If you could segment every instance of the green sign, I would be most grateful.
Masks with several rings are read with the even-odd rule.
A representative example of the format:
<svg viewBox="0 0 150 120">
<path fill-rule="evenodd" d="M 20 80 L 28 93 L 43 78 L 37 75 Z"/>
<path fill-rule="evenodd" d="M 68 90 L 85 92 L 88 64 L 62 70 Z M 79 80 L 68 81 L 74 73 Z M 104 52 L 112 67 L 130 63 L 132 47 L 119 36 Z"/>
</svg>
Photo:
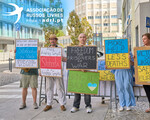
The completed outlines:
<svg viewBox="0 0 150 120">
<path fill-rule="evenodd" d="M 68 87 L 68 92 L 76 93 L 89 94 L 94 94 L 94 95 L 98 94 L 99 82 L 99 73 L 97 72 L 90 72 L 74 71 L 69 71 Z"/>
</svg>

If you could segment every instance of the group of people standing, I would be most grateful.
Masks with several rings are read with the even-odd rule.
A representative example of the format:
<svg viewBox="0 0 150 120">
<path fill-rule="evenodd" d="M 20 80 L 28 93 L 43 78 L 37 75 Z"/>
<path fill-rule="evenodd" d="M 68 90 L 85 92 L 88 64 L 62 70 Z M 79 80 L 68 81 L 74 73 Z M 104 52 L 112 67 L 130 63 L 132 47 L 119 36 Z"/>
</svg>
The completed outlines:
<svg viewBox="0 0 150 120">
<path fill-rule="evenodd" d="M 134 96 L 133 88 L 133 84 L 134 64 L 134 58 L 135 58 L 130 52 L 130 59 L 131 65 L 130 69 L 118 69 L 110 71 L 115 74 L 115 80 L 117 88 L 117 94 L 118 92 L 120 106 L 119 111 L 123 111 L 125 108 L 125 106 L 127 111 L 131 110 L 131 106 L 135 106 L 136 104 Z M 38 78 L 38 69 L 30 69 L 24 68 L 26 69 L 21 69 L 22 79 L 21 77 L 20 85 L 23 89 L 22 90 L 22 103 L 19 109 L 23 109 L 26 108 L 26 104 L 27 90 L 29 86 L 29 84 L 32 89 L 33 103 L 34 110 L 35 109 L 39 108 L 38 107 L 36 100 L 37 96 Z M 45 111 L 45 112 L 51 109 L 52 109 L 53 94 L 54 88 L 54 83 L 56 83 L 58 98 L 60 104 L 60 108 L 62 111 L 66 111 L 66 106 L 65 108 L 66 102 L 66 98 L 64 86 L 64 82 L 63 82 L 62 78 L 50 77 L 46 77 L 46 90 L 47 100 L 47 104 L 43 111 Z M 73 113 L 78 111 L 80 106 L 81 94 L 79 94 L 75 93 L 73 105 L 71 112 Z M 84 98 L 84 99 L 86 106 L 86 111 L 87 113 L 91 113 L 92 111 L 91 99 L 91 95 L 86 95 L 85 93 Z M 57 45 L 57 40 L 59 39 L 55 36 L 57 35 L 50 35 L 49 39 L 50 43 L 50 46 L 48 47 L 61 47 Z M 142 36 L 142 38 L 144 46 L 150 46 L 150 33 L 147 33 Z M 83 33 L 81 33 L 78 38 L 79 42 L 79 46 L 81 46 L 81 47 L 86 45 L 86 35 Z M 146 92 L 146 94 L 148 98 L 149 104 L 150 102 L 150 85 L 143 85 L 144 88 Z M 67 60 L 65 52 L 64 52 L 62 48 L 62 62 L 66 62 Z M 145 111 L 146 112 L 150 112 L 150 107 Z M 81 71 L 85 72 L 84 70 Z"/>
<path fill-rule="evenodd" d="M 118 92 L 120 106 L 119 111 L 123 111 L 125 108 L 126 106 L 126 110 L 129 111 L 131 110 L 131 107 L 136 105 L 133 89 L 133 82 L 134 66 L 134 62 L 135 56 L 133 56 L 130 52 L 130 62 L 131 64 L 130 69 L 123 69 L 111 70 L 112 74 L 113 72 L 115 76 L 115 80 L 117 88 L 117 94 Z M 147 33 L 142 35 L 142 39 L 144 46 L 150 46 L 150 33 Z M 148 97 L 149 105 L 150 103 L 150 85 L 143 85 L 144 89 L 145 89 L 146 95 Z M 150 105 L 149 108 L 145 110 L 146 113 L 150 112 Z"/>
<path fill-rule="evenodd" d="M 24 68 L 26 69 L 21 69 L 22 79 L 21 77 L 20 85 L 23 89 L 22 90 L 22 103 L 19 109 L 21 110 L 22 109 L 26 108 L 26 104 L 27 90 L 29 86 L 29 84 L 32 89 L 33 103 L 34 110 L 35 109 L 39 108 L 38 107 L 36 100 L 37 95 L 38 79 L 38 69 L 32 69 Z M 65 92 L 63 79 L 62 78 L 50 77 L 46 77 L 46 88 L 47 104 L 43 111 L 45 111 L 45 112 L 51 109 L 52 109 L 53 98 L 54 90 L 54 82 L 56 85 L 58 97 L 58 100 L 60 104 L 60 108 L 62 111 L 66 111 L 66 106 L 65 108 L 66 102 L 66 97 Z M 73 107 L 71 110 L 72 114 L 73 113 L 79 110 L 81 97 L 81 94 L 75 94 L 74 102 L 73 103 Z M 89 95 L 84 95 L 85 105 L 86 103 L 86 109 L 87 113 L 91 113 L 92 112 L 91 101 L 91 96 Z M 49 36 L 50 46 L 48 47 L 61 47 L 57 45 L 58 37 L 57 39 L 56 35 L 53 34 Z M 86 35 L 83 33 L 81 33 L 78 38 L 79 42 L 79 46 L 83 46 L 86 45 Z M 66 62 L 67 60 L 66 55 L 63 49 L 62 50 L 62 62 Z M 82 70 L 83 72 L 85 71 L 83 70 Z"/>
</svg>

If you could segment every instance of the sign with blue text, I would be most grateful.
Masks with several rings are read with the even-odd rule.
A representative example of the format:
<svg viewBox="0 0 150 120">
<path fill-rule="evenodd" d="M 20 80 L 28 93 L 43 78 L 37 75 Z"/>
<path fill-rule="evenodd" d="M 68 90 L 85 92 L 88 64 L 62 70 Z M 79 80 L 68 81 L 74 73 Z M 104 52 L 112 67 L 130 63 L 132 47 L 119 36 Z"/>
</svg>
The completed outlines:
<svg viewBox="0 0 150 120">
<path fill-rule="evenodd" d="M 129 69 L 130 67 L 129 52 L 129 50 L 128 39 L 116 39 L 114 40 L 106 40 L 104 41 L 105 45 L 105 57 L 106 69 Z"/>
<path fill-rule="evenodd" d="M 38 68 L 38 52 L 37 54 L 38 46 L 38 40 L 32 39 L 17 39 L 16 42 L 16 48 L 15 63 L 15 67 L 20 68 Z"/>
<path fill-rule="evenodd" d="M 146 27 L 149 28 L 150 28 L 150 17 L 146 17 Z"/>
<path fill-rule="evenodd" d="M 136 84 L 149 85 L 150 85 L 150 47 L 136 47 L 135 49 L 134 47 L 135 62 L 134 67 L 135 65 L 135 80 Z"/>
<path fill-rule="evenodd" d="M 113 75 L 110 71 L 111 70 L 106 70 L 105 67 L 105 60 L 98 60 L 98 71 L 100 74 L 99 80 L 104 81 L 114 81 L 115 79 L 114 73 Z"/>
</svg>

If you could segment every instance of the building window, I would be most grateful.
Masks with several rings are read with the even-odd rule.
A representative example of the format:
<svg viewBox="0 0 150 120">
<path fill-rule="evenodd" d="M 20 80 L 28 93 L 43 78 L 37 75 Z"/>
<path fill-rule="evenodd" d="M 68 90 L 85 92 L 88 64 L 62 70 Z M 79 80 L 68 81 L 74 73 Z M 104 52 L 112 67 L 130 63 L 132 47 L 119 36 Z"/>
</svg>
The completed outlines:
<svg viewBox="0 0 150 120">
<path fill-rule="evenodd" d="M 109 26 L 109 23 L 104 23 L 104 26 Z"/>
<path fill-rule="evenodd" d="M 95 19 L 101 19 L 101 16 L 95 16 Z"/>
<path fill-rule="evenodd" d="M 104 20 L 105 19 L 111 18 L 108 16 L 103 16 Z"/>
<path fill-rule="evenodd" d="M 88 16 L 88 19 L 93 19 L 93 16 Z"/>
<path fill-rule="evenodd" d="M 102 26 L 102 24 L 95 24 L 98 26 Z"/>
<path fill-rule="evenodd" d="M 13 28 L 12 24 L 9 24 L 8 27 L 8 36 L 11 37 L 13 36 Z"/>
<path fill-rule="evenodd" d="M 2 35 L 2 22 L 0 22 L 0 35 Z"/>
<path fill-rule="evenodd" d="M 117 15 L 111 15 L 111 18 L 117 18 Z"/>
<path fill-rule="evenodd" d="M 5 22 L 4 27 L 4 33 L 3 31 L 4 35 L 4 36 L 8 36 L 8 26 Z"/>
<path fill-rule="evenodd" d="M 112 26 L 118 26 L 118 23 L 111 23 Z"/>
</svg>

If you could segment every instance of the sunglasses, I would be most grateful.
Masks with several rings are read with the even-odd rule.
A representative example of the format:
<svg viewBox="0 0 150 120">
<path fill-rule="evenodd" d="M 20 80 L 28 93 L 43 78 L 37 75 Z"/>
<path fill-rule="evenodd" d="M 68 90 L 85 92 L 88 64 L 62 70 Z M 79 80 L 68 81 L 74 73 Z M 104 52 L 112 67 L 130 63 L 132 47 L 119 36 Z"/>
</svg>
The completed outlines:
<svg viewBox="0 0 150 120">
<path fill-rule="evenodd" d="M 55 38 L 49 38 L 49 40 L 58 40 Z"/>
</svg>

